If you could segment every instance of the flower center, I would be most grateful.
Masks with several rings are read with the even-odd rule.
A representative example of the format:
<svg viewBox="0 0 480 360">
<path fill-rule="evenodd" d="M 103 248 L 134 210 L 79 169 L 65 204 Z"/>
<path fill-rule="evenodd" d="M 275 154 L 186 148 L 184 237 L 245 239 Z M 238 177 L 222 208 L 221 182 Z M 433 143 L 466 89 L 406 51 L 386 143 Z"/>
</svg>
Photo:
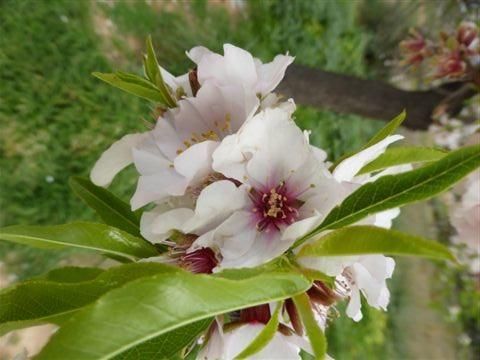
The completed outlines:
<svg viewBox="0 0 480 360">
<path fill-rule="evenodd" d="M 297 220 L 299 214 L 298 209 L 300 206 L 300 202 L 296 199 L 289 196 L 286 184 L 282 181 L 279 185 L 266 191 L 260 191 L 252 189 L 250 193 L 250 197 L 253 203 L 252 211 L 254 212 L 257 220 L 256 226 L 259 231 L 279 230 L 283 227 L 291 224 Z"/>
<path fill-rule="evenodd" d="M 181 267 L 193 273 L 199 273 L 208 274 L 212 273 L 213 269 L 217 266 L 218 262 L 214 252 L 209 248 L 201 248 L 190 253 L 186 254 L 181 257 L 179 262 Z"/>
</svg>

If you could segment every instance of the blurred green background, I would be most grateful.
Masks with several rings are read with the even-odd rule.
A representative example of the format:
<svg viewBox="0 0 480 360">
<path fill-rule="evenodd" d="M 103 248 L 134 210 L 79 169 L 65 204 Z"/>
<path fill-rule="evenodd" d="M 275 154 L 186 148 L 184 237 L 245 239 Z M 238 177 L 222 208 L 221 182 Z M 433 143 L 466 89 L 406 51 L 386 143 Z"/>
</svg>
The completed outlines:
<svg viewBox="0 0 480 360">
<path fill-rule="evenodd" d="M 461 19 L 464 3 L 454 0 L 305 0 L 209 1 L 171 2 L 167 1 L 1 0 L 0 8 L 0 225 L 19 224 L 56 224 L 78 219 L 95 219 L 94 214 L 70 193 L 67 182 L 70 175 L 86 175 L 97 158 L 113 141 L 130 132 L 143 129 L 152 112 L 148 103 L 109 87 L 89 75 L 94 71 L 130 70 L 141 72 L 141 56 L 146 35 L 152 35 L 160 63 L 174 74 L 181 74 L 193 67 L 183 52 L 198 44 L 220 52 L 223 43 L 229 42 L 245 48 L 264 61 L 269 61 L 278 53 L 290 52 L 298 63 L 362 77 L 390 79 L 394 71 L 385 64 L 396 57 L 397 45 L 412 25 L 423 24 L 434 32 Z M 406 289 L 424 284 L 412 284 L 399 263 L 397 274 L 391 282 L 392 302 L 388 314 L 365 308 L 365 319 L 357 324 L 343 317 L 338 318 L 329 330 L 330 354 L 337 359 L 412 359 L 409 335 L 405 322 L 416 321 L 414 313 L 405 321 L 405 311 L 411 307 Z M 295 115 L 301 127 L 311 129 L 314 144 L 328 150 L 330 160 L 361 146 L 383 123 L 354 116 L 301 107 Z M 24 247 L 0 243 L 0 260 L 20 279 L 42 273 L 74 254 L 34 250 Z M 112 190 L 125 199 L 130 198 L 135 186 L 134 172 L 131 168 L 113 182 Z M 469 346 L 452 349 L 461 359 L 473 356 Z M 442 309 L 443 301 L 441 297 L 437 302 Z"/>
</svg>

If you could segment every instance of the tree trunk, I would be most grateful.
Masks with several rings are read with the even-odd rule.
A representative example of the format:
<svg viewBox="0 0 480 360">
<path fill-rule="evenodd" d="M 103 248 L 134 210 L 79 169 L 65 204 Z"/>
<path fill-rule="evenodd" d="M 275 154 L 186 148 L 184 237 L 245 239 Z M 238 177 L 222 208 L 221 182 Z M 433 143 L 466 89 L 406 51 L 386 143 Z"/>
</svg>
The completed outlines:
<svg viewBox="0 0 480 360">
<path fill-rule="evenodd" d="M 423 130 L 428 128 L 432 121 L 432 115 L 436 112 L 444 110 L 452 116 L 460 111 L 463 101 L 469 98 L 475 94 L 475 89 L 469 85 L 460 82 L 447 84 L 440 87 L 425 91 L 409 91 L 401 90 L 381 81 L 360 79 L 356 77 L 329 72 L 298 65 L 292 65 L 287 70 L 285 77 L 277 91 L 287 97 L 292 97 L 300 104 L 327 109 L 337 112 L 355 114 L 371 118 L 388 121 L 400 113 L 405 108 L 407 112 L 407 118 L 403 124 L 408 128 L 418 130 Z"/>
</svg>

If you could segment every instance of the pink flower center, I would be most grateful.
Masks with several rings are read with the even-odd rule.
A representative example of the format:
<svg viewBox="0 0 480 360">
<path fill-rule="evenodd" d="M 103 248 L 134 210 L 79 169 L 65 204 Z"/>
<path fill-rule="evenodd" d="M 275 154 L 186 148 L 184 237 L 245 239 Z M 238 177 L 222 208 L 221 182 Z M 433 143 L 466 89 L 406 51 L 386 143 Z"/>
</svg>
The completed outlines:
<svg viewBox="0 0 480 360">
<path fill-rule="evenodd" d="M 281 182 L 278 186 L 264 191 L 260 191 L 252 189 L 250 193 L 250 197 L 253 203 L 252 211 L 254 212 L 256 221 L 256 226 L 259 231 L 281 230 L 281 228 L 289 225 L 296 221 L 299 215 L 298 210 L 300 206 L 301 202 L 289 195 L 285 182 Z"/>
<path fill-rule="evenodd" d="M 197 273 L 210 274 L 217 265 L 218 261 L 215 255 L 214 251 L 209 248 L 203 248 L 194 251 L 190 253 L 186 254 L 181 257 L 179 262 L 181 267 L 193 273 Z"/>
</svg>

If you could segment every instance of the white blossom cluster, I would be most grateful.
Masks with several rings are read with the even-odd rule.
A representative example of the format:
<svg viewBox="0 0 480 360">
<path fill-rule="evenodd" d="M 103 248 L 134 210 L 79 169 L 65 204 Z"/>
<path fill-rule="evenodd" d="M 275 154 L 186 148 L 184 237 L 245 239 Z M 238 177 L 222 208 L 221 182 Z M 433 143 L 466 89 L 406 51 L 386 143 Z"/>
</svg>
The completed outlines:
<svg viewBox="0 0 480 360">
<path fill-rule="evenodd" d="M 300 238 L 319 225 L 331 210 L 361 185 L 374 180 L 385 173 L 356 175 L 360 169 L 383 153 L 390 144 L 403 138 L 399 135 L 393 135 L 345 159 L 331 172 L 325 151 L 309 144 L 309 133 L 301 130 L 294 121 L 295 102 L 291 99 L 284 101 L 274 91 L 294 58 L 288 55 L 277 55 L 271 63 L 263 63 L 244 50 L 226 43 L 223 56 L 202 47 L 195 47 L 186 54 L 196 65 L 196 71 L 176 77 L 161 69 L 164 80 L 173 94 L 178 94 L 176 107 L 166 110 L 157 120 L 154 128 L 146 132 L 126 135 L 103 153 L 91 172 L 91 180 L 97 185 L 108 186 L 119 171 L 133 163 L 139 175 L 136 191 L 130 201 L 133 211 L 148 205 L 141 218 L 141 234 L 152 243 L 166 245 L 171 249 L 163 255 L 149 260 L 175 264 L 196 273 L 210 273 L 232 268 L 255 267 L 266 263 L 285 253 Z M 389 292 L 385 281 L 392 276 L 395 264 L 392 258 L 381 255 L 321 258 L 302 258 L 301 265 L 324 273 L 336 279 L 336 287 L 332 290 L 318 281 L 308 292 L 320 326 L 325 328 L 330 306 L 338 299 L 349 298 L 346 314 L 357 322 L 361 319 L 361 293 L 370 306 L 386 310 L 389 300 Z M 218 318 L 204 340 L 204 346 L 199 356 L 206 359 L 233 358 L 262 330 L 275 308 L 275 303 L 230 314 L 237 326 L 226 326 L 224 318 Z M 296 325 L 298 321 L 294 306 L 287 301 L 280 317 L 281 325 L 272 340 L 255 358 L 299 358 L 300 348 L 310 352 L 310 345 Z M 360 223 L 389 228 L 400 210 L 393 209 L 366 218 Z"/>
<path fill-rule="evenodd" d="M 449 201 L 449 214 L 451 224 L 455 230 L 455 234 L 450 239 L 452 243 L 461 247 L 458 256 L 462 262 L 469 266 L 471 273 L 476 274 L 480 274 L 480 171 L 476 170 L 465 179 L 456 189 L 460 192 L 460 196 L 458 200 Z M 477 123 L 468 124 L 460 120 L 443 115 L 437 123 L 430 126 L 429 131 L 433 136 L 433 140 L 437 146 L 452 150 L 457 149 L 463 145 L 474 144 L 480 142 L 480 125 Z M 474 115 L 478 117 L 478 108 L 474 105 L 472 108 Z"/>
</svg>

